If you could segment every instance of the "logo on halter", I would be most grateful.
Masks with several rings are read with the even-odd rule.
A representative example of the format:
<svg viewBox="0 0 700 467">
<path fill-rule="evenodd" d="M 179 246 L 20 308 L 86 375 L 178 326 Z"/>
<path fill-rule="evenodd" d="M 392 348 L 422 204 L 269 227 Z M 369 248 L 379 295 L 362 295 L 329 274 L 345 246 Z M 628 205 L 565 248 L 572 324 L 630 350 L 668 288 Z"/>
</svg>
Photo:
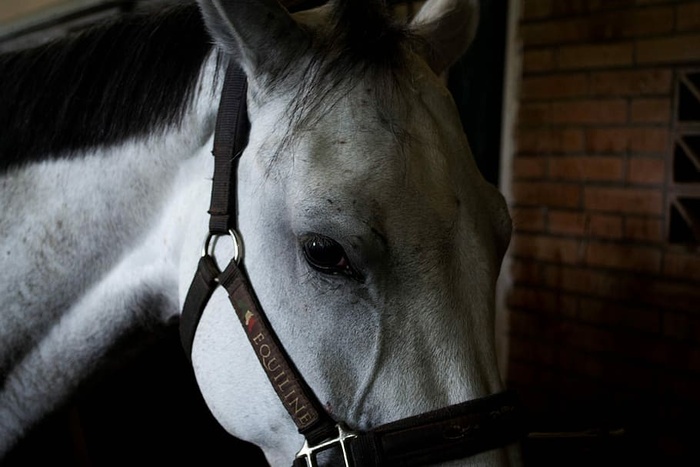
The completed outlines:
<svg viewBox="0 0 700 467">
<path fill-rule="evenodd" d="M 249 310 L 247 310 L 244 316 L 245 325 L 248 332 L 249 333 L 251 332 L 257 321 L 257 320 L 254 314 Z"/>
</svg>

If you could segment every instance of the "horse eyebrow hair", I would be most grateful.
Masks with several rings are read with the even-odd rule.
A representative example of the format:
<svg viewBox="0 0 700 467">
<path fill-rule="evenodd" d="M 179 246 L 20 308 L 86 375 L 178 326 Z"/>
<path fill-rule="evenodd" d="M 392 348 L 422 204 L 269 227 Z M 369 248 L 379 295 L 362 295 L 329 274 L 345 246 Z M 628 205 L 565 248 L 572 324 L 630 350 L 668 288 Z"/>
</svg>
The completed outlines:
<svg viewBox="0 0 700 467">
<path fill-rule="evenodd" d="M 213 49 L 213 43 L 206 31 L 196 3 L 186 3 L 131 14 L 96 25 L 76 34 L 35 48 L 11 52 L 0 56 L 0 174 L 13 167 L 56 157 L 68 157 L 85 149 L 111 145 L 136 137 L 142 137 L 180 123 L 196 92 L 196 86 L 203 63 Z"/>
</svg>

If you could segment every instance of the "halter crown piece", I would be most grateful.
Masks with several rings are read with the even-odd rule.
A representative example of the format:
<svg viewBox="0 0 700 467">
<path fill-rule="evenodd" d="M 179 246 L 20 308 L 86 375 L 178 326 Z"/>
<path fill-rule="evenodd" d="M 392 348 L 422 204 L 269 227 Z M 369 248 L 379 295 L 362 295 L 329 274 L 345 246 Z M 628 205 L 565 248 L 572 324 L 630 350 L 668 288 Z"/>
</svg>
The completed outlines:
<svg viewBox="0 0 700 467">
<path fill-rule="evenodd" d="M 261 364 L 275 391 L 305 440 L 304 444 L 293 462 L 293 467 L 315 467 L 317 454 L 328 449 L 341 449 L 345 467 L 416 466 L 463 458 L 515 442 L 524 435 L 523 416 L 513 392 L 506 391 L 386 424 L 365 432 L 352 431 L 329 415 L 294 365 L 270 325 L 252 289 L 243 266 L 243 245 L 236 229 L 236 169 L 238 160 L 247 143 L 249 128 L 246 107 L 246 76 L 235 62 L 231 61 L 227 70 L 216 124 L 214 148 L 215 165 L 210 210 L 209 230 L 200 260 L 184 304 L 180 322 L 180 337 L 186 353 L 190 359 L 196 329 L 206 306 L 215 289 L 220 285 L 228 292 L 230 301 Z M 213 243 L 223 236 L 230 237 L 234 244 L 234 256 L 222 271 L 213 257 Z"/>
</svg>

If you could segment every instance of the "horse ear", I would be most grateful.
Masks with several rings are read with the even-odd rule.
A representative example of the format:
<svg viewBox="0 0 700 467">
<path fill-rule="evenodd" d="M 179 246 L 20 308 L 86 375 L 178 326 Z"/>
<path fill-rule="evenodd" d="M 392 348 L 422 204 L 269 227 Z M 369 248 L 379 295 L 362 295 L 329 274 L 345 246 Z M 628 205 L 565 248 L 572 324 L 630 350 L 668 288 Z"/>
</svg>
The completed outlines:
<svg viewBox="0 0 700 467">
<path fill-rule="evenodd" d="M 452 65 L 464 54 L 474 38 L 478 26 L 479 16 L 479 0 L 429 0 L 422 7 L 411 22 L 410 27 L 413 32 L 423 39 L 426 46 L 422 54 L 435 73 L 440 74 Z"/>
<path fill-rule="evenodd" d="M 306 33 L 277 0 L 198 0 L 205 24 L 211 36 L 221 48 L 238 60 L 250 79 L 262 77 L 273 78 L 287 67 L 294 58 L 307 49 L 310 41 Z"/>
</svg>

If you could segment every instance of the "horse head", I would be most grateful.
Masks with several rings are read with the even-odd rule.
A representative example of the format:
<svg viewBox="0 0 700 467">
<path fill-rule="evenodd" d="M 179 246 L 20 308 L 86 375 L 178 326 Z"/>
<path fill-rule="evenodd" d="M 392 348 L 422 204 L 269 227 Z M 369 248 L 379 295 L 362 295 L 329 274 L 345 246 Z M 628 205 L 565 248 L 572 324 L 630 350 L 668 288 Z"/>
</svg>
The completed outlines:
<svg viewBox="0 0 700 467">
<path fill-rule="evenodd" d="M 332 417 L 359 430 L 501 391 L 494 344 L 494 287 L 510 234 L 510 221 L 502 195 L 483 179 L 474 162 L 454 103 L 438 75 L 463 54 L 474 34 L 478 17 L 475 0 L 429 0 L 408 24 L 396 24 L 381 1 L 338 1 L 311 11 L 290 15 L 276 0 L 199 1 L 208 30 L 225 56 L 240 63 L 248 79 L 249 141 L 237 168 L 238 225 L 245 248 L 245 267 L 262 306 L 293 362 Z M 204 398 L 219 422 L 232 434 L 261 446 L 271 464 L 289 464 L 302 440 L 264 374 L 224 294 L 216 292 L 200 323 L 192 351 L 193 366 Z M 506 451 L 489 451 L 474 459 L 490 466 L 507 461 Z M 189 278 L 193 261 L 184 261 L 183 277 Z"/>
</svg>

